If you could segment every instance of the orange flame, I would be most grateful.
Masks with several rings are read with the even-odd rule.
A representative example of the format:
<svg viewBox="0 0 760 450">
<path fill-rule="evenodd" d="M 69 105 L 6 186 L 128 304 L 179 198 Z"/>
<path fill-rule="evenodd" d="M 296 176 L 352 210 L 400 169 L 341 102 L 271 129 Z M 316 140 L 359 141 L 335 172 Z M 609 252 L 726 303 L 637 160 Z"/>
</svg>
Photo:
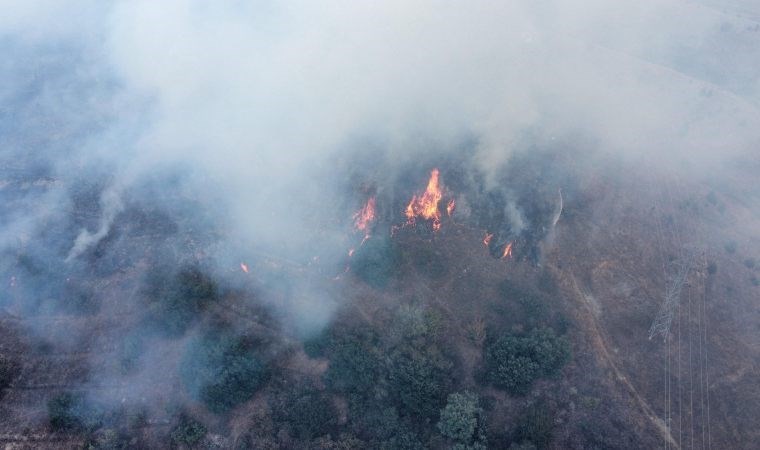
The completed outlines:
<svg viewBox="0 0 760 450">
<path fill-rule="evenodd" d="M 241 262 L 240 265 L 241 270 L 246 273 L 249 273 L 249 268 L 247 264 L 243 262 Z"/>
<path fill-rule="evenodd" d="M 446 210 L 449 217 L 453 214 L 456 204 L 454 199 L 450 200 L 449 203 L 448 202 Z"/>
<path fill-rule="evenodd" d="M 425 192 L 419 196 L 414 195 L 406 208 L 405 212 L 407 219 L 407 224 L 411 225 L 415 223 L 415 218 L 419 216 L 425 219 L 433 221 L 433 230 L 437 232 L 440 227 L 440 212 L 438 206 L 442 196 L 442 192 L 439 183 L 439 169 L 433 169 Z"/>
<path fill-rule="evenodd" d="M 365 232 L 365 236 L 369 237 L 370 226 L 375 218 L 375 204 L 376 202 L 375 197 L 370 197 L 365 205 L 353 215 L 355 228 L 359 230 Z"/>
<path fill-rule="evenodd" d="M 484 246 L 488 247 L 490 243 L 492 238 L 493 238 L 493 234 L 491 233 L 486 233 L 486 234 L 482 242 L 483 242 Z"/>
<path fill-rule="evenodd" d="M 513 243 L 511 242 L 509 242 L 505 247 L 502 255 L 500 259 L 504 259 L 512 256 L 512 247 Z"/>
</svg>

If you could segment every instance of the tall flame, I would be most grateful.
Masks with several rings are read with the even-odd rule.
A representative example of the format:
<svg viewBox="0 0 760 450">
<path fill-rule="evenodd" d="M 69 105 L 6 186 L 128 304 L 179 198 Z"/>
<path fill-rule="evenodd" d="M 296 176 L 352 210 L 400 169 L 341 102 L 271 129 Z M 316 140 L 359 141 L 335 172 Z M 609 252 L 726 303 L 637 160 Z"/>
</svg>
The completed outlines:
<svg viewBox="0 0 760 450">
<path fill-rule="evenodd" d="M 512 256 L 512 247 L 513 243 L 511 242 L 509 242 L 505 247 L 502 255 L 500 259 L 505 259 Z"/>
<path fill-rule="evenodd" d="M 433 230 L 437 232 L 440 227 L 440 213 L 438 205 L 442 198 L 442 192 L 439 183 L 439 169 L 433 169 L 429 180 L 425 192 L 420 195 L 414 195 L 406 208 L 405 212 L 407 219 L 407 224 L 413 225 L 416 217 L 421 217 L 425 219 L 433 221 Z"/>
<path fill-rule="evenodd" d="M 376 201 L 374 196 L 368 199 L 366 204 L 358 211 L 353 216 L 355 229 L 364 232 L 364 236 L 359 246 L 361 247 L 371 236 L 372 223 L 375 219 L 375 211 Z M 348 258 L 352 257 L 355 251 L 355 248 L 351 248 L 348 252 Z"/>
<path fill-rule="evenodd" d="M 376 202 L 375 197 L 370 197 L 365 205 L 353 215 L 354 223 L 356 229 L 364 232 L 367 237 L 369 236 L 370 227 L 375 218 L 375 206 Z"/>
</svg>

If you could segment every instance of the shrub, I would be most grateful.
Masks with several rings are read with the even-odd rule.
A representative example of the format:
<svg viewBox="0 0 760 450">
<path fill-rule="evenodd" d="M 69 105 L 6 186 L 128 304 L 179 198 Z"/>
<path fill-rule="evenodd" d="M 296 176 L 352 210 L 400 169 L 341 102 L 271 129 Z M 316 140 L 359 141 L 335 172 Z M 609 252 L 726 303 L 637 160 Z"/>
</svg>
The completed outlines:
<svg viewBox="0 0 760 450">
<path fill-rule="evenodd" d="M 372 394 L 382 371 L 382 365 L 379 357 L 371 346 L 354 339 L 336 339 L 331 346 L 330 364 L 325 375 L 325 380 L 331 388 L 341 392 L 355 393 L 365 396 Z"/>
<path fill-rule="evenodd" d="M 375 237 L 371 239 L 367 240 L 363 246 L 356 250 L 351 266 L 353 273 L 360 279 L 371 286 L 378 288 L 384 288 L 396 273 L 399 257 L 399 252 L 392 240 Z"/>
<path fill-rule="evenodd" d="M 76 394 L 65 392 L 50 399 L 47 404 L 48 418 L 52 429 L 56 431 L 72 431 L 93 430 L 100 426 L 101 420 L 101 415 L 97 409 L 91 404 L 86 402 L 83 394 Z"/>
<path fill-rule="evenodd" d="M 218 294 L 216 284 L 206 275 L 196 268 L 182 270 L 167 282 L 167 276 L 160 270 L 148 280 L 148 288 L 149 306 L 147 315 L 148 321 L 169 336 L 178 336 L 183 334 L 189 326 L 197 320 L 204 309 L 211 303 L 217 300 Z"/>
<path fill-rule="evenodd" d="M 329 395 L 310 386 L 303 386 L 295 390 L 283 394 L 278 405 L 274 409 L 276 418 L 281 422 L 285 422 L 293 435 L 298 438 L 308 440 L 328 434 L 332 431 L 337 422 L 337 413 L 334 405 Z"/>
<path fill-rule="evenodd" d="M 3 356 L 0 356 L 0 398 L 2 398 L 3 390 L 8 387 L 18 375 L 19 369 L 18 364 L 12 360 Z"/>
<path fill-rule="evenodd" d="M 314 358 L 325 357 L 331 344 L 331 337 L 328 331 L 323 331 L 323 332 L 310 337 L 303 341 L 303 349 L 307 356 Z"/>
<path fill-rule="evenodd" d="M 541 377 L 555 375 L 567 361 L 570 355 L 569 342 L 563 337 L 559 337 L 549 328 L 533 329 L 527 336 L 504 335 L 488 345 L 485 358 L 487 379 L 494 385 L 505 389 L 514 394 L 523 394 L 527 392 L 535 380 Z"/>
<path fill-rule="evenodd" d="M 463 446 L 471 447 L 475 444 L 483 444 L 485 441 L 485 436 L 481 418 L 484 411 L 480 408 L 477 395 L 467 392 L 462 393 L 455 393 L 448 396 L 447 405 L 440 411 L 440 417 L 437 427 L 443 436 Z"/>
<path fill-rule="evenodd" d="M 435 417 L 444 403 L 449 381 L 449 375 L 447 371 L 449 364 L 438 355 L 436 351 L 420 352 L 407 347 L 396 352 L 392 357 L 389 373 L 390 391 L 401 413 L 424 421 Z"/>
<path fill-rule="evenodd" d="M 176 445 L 183 445 L 192 446 L 200 442 L 207 435 L 207 430 L 204 425 L 183 413 L 180 415 L 178 423 L 172 430 L 170 434 L 171 441 Z"/>
<path fill-rule="evenodd" d="M 225 333 L 218 335 L 208 335 L 192 342 L 183 359 L 181 372 L 184 383 L 192 395 L 201 401 L 212 411 L 216 413 L 224 412 L 250 399 L 265 380 L 268 373 L 267 369 L 256 353 L 252 343 L 240 337 Z"/>
<path fill-rule="evenodd" d="M 427 448 L 419 439 L 415 433 L 411 431 L 406 430 L 398 433 L 380 444 L 379 448 L 382 450 L 423 450 Z"/>
<path fill-rule="evenodd" d="M 140 358 L 144 350 L 144 344 L 141 338 L 138 334 L 131 334 L 122 339 L 119 355 L 119 364 L 122 374 L 130 374 L 136 369 Z"/>
</svg>

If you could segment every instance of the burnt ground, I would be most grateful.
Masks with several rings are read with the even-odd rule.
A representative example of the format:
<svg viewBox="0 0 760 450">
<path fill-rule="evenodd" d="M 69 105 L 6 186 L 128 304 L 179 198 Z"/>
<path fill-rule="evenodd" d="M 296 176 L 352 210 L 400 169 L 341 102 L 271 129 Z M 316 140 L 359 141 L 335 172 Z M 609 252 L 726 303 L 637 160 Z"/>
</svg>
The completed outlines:
<svg viewBox="0 0 760 450">
<path fill-rule="evenodd" d="M 445 325 L 443 337 L 455 362 L 451 375 L 458 387 L 478 392 L 486 405 L 490 435 L 509 443 L 509 431 L 528 407 L 539 404 L 551 410 L 554 430 L 550 448 L 693 448 L 751 448 L 760 438 L 756 424 L 760 414 L 760 336 L 759 269 L 751 261 L 760 254 L 756 197 L 749 178 L 736 177 L 732 186 L 690 181 L 673 173 L 637 172 L 612 164 L 595 173 L 580 173 L 581 169 L 564 160 L 576 183 L 567 194 L 562 217 L 544 242 L 540 266 L 526 256 L 496 260 L 482 244 L 485 230 L 457 217 L 445 218 L 439 234 L 403 231 L 392 238 L 402 253 L 388 282 L 377 287 L 349 272 L 326 284 L 326 293 L 340 300 L 339 319 L 378 328 L 392 324 L 399 308 L 421 308 L 437 312 Z M 119 270 L 93 275 L 92 285 L 104 303 L 95 310 L 41 313 L 26 317 L 26 311 L 3 310 L 0 317 L 0 353 L 19 369 L 0 399 L 0 441 L 8 448 L 75 448 L 86 442 L 79 433 L 51 432 L 44 404 L 61 391 L 85 391 L 88 395 L 145 404 L 147 418 L 132 427 L 132 446 L 158 446 L 172 427 L 178 398 L 210 428 L 209 441 L 220 447 L 233 447 L 247 435 L 277 435 L 268 399 L 274 386 L 307 379 L 319 385 L 329 361 L 306 356 L 298 340 L 257 301 L 255 275 L 247 288 L 225 291 L 222 301 L 212 307 L 209 320 L 228 321 L 260 338 L 279 341 L 274 351 L 282 376 L 222 419 L 185 397 L 181 381 L 166 371 L 142 374 L 139 391 L 114 365 L 113 353 L 123 345 L 117 339 L 143 319 L 140 303 L 131 300 L 139 294 L 141 267 L 150 262 L 147 257 Z M 479 383 L 483 340 L 495 330 L 522 331 L 537 321 L 566 332 L 574 355 L 557 379 L 540 380 L 526 396 L 513 396 Z M 692 263 L 666 339 L 659 335 L 649 340 L 649 329 L 662 304 L 666 288 L 681 262 Z M 314 267 L 263 257 L 251 264 L 253 273 L 265 271 L 294 279 L 325 276 Z M 159 344 L 150 357 L 162 361 L 163 367 L 175 367 L 185 338 Z M 27 322 L 65 332 L 38 340 Z M 541 301 L 538 311 L 520 302 L 519 290 L 529 290 Z M 338 410 L 345 414 L 345 398 L 334 397 Z M 287 437 L 277 445 L 287 447 Z"/>
</svg>

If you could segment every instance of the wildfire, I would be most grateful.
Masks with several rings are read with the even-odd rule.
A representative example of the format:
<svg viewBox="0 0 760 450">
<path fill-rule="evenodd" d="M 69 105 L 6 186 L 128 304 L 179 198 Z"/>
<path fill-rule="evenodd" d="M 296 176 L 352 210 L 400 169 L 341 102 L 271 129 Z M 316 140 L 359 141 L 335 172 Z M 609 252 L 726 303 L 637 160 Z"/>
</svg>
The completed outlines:
<svg viewBox="0 0 760 450">
<path fill-rule="evenodd" d="M 486 234 L 482 242 L 483 242 L 484 246 L 488 247 L 493 237 L 493 234 L 491 233 L 486 233 Z"/>
<path fill-rule="evenodd" d="M 448 202 L 446 210 L 449 217 L 453 214 L 456 204 L 454 199 L 453 199 Z"/>
<path fill-rule="evenodd" d="M 240 265 L 241 270 L 245 273 L 249 273 L 249 268 L 247 264 L 243 262 L 241 262 Z"/>
<path fill-rule="evenodd" d="M 505 247 L 502 255 L 500 259 L 505 259 L 512 256 L 512 247 L 513 243 L 511 242 L 509 242 Z"/>
<path fill-rule="evenodd" d="M 433 230 L 437 232 L 440 227 L 440 213 L 438 205 L 442 198 L 442 192 L 439 183 L 439 169 L 433 169 L 425 192 L 418 196 L 414 195 L 406 208 L 407 224 L 411 225 L 415 223 L 416 217 L 421 217 L 425 219 L 433 221 Z"/>
<path fill-rule="evenodd" d="M 360 248 L 371 236 L 372 223 L 375 219 L 375 213 L 376 201 L 374 196 L 368 199 L 366 204 L 358 211 L 353 216 L 355 229 L 363 232 L 364 236 L 359 246 Z M 348 258 L 352 257 L 355 251 L 355 248 L 351 248 L 348 252 Z"/>
<path fill-rule="evenodd" d="M 375 218 L 375 204 L 376 202 L 375 197 L 370 197 L 365 205 L 353 215 L 355 228 L 364 232 L 366 237 L 369 237 L 371 225 Z"/>
</svg>

